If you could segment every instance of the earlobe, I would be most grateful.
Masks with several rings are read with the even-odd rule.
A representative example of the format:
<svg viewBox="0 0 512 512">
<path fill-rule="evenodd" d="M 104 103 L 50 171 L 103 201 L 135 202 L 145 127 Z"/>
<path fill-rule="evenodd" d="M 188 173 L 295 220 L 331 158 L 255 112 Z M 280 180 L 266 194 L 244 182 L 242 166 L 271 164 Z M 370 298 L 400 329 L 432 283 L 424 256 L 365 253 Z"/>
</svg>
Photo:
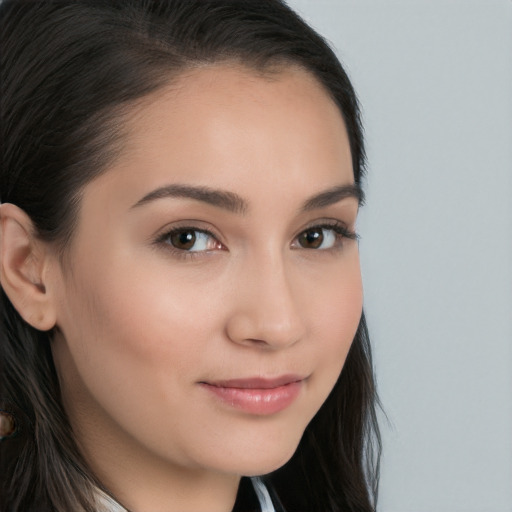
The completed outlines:
<svg viewBox="0 0 512 512">
<path fill-rule="evenodd" d="M 49 256 L 47 248 L 44 243 L 35 236 L 32 222 L 26 213 L 18 207 L 12 204 L 1 204 L 0 209 L 0 283 L 6 294 L 15 308 L 24 320 L 35 328 L 44 331 L 52 329 L 55 324 L 55 309 L 51 292 L 46 285 L 45 280 L 49 264 Z"/>
</svg>

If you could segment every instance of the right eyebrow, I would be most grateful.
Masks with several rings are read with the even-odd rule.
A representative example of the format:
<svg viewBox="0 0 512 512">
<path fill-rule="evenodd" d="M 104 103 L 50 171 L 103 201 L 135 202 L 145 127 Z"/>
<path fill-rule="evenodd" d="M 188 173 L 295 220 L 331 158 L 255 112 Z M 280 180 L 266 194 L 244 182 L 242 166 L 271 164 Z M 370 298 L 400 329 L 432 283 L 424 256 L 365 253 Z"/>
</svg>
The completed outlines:
<svg viewBox="0 0 512 512">
<path fill-rule="evenodd" d="M 166 198 L 187 198 L 197 200 L 228 211 L 239 214 L 245 214 L 248 209 L 248 205 L 246 201 L 237 194 L 229 191 L 215 189 L 203 186 L 196 186 L 175 184 L 171 184 L 155 189 L 147 194 L 134 204 L 131 208 L 136 208 L 156 200 Z"/>
</svg>

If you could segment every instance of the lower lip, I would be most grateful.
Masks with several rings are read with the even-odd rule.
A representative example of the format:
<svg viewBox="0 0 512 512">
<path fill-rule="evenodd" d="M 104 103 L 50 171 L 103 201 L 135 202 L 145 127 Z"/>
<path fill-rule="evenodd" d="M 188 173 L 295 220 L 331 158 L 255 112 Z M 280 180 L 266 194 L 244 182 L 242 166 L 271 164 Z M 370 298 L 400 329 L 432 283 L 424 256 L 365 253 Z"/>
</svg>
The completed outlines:
<svg viewBox="0 0 512 512">
<path fill-rule="evenodd" d="M 217 397 L 223 402 L 234 408 L 238 409 L 250 414 L 259 415 L 269 415 L 274 414 L 283 410 L 292 404 L 299 395 L 302 385 L 302 380 L 284 385 L 269 389 L 251 388 L 221 387 L 203 383 L 202 386 Z"/>
</svg>

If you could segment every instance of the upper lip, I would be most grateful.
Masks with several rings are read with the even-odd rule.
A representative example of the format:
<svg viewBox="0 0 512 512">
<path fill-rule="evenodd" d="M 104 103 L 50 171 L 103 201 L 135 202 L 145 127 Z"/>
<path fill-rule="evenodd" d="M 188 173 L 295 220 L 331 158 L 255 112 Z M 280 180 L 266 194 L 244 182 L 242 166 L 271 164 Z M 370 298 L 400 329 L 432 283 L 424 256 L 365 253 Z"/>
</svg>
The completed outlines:
<svg viewBox="0 0 512 512">
<path fill-rule="evenodd" d="M 279 387 L 304 380 L 304 376 L 289 374 L 271 378 L 255 377 L 213 381 L 203 381 L 202 383 L 217 387 L 247 389 L 270 389 Z"/>
</svg>

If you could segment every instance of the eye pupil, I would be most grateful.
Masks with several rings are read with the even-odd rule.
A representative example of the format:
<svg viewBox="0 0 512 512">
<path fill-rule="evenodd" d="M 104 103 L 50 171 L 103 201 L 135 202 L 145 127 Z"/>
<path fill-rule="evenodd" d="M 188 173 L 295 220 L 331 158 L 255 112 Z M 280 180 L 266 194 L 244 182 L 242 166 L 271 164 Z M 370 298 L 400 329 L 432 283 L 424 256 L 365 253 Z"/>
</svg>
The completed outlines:
<svg viewBox="0 0 512 512">
<path fill-rule="evenodd" d="M 322 230 L 318 229 L 308 230 L 303 233 L 300 237 L 300 243 L 302 247 L 307 248 L 317 248 L 321 246 L 324 240 L 324 236 Z"/>
<path fill-rule="evenodd" d="M 171 242 L 173 246 L 180 249 L 187 250 L 193 247 L 196 242 L 196 235 L 194 231 L 183 231 L 175 233 L 171 236 Z"/>
</svg>

